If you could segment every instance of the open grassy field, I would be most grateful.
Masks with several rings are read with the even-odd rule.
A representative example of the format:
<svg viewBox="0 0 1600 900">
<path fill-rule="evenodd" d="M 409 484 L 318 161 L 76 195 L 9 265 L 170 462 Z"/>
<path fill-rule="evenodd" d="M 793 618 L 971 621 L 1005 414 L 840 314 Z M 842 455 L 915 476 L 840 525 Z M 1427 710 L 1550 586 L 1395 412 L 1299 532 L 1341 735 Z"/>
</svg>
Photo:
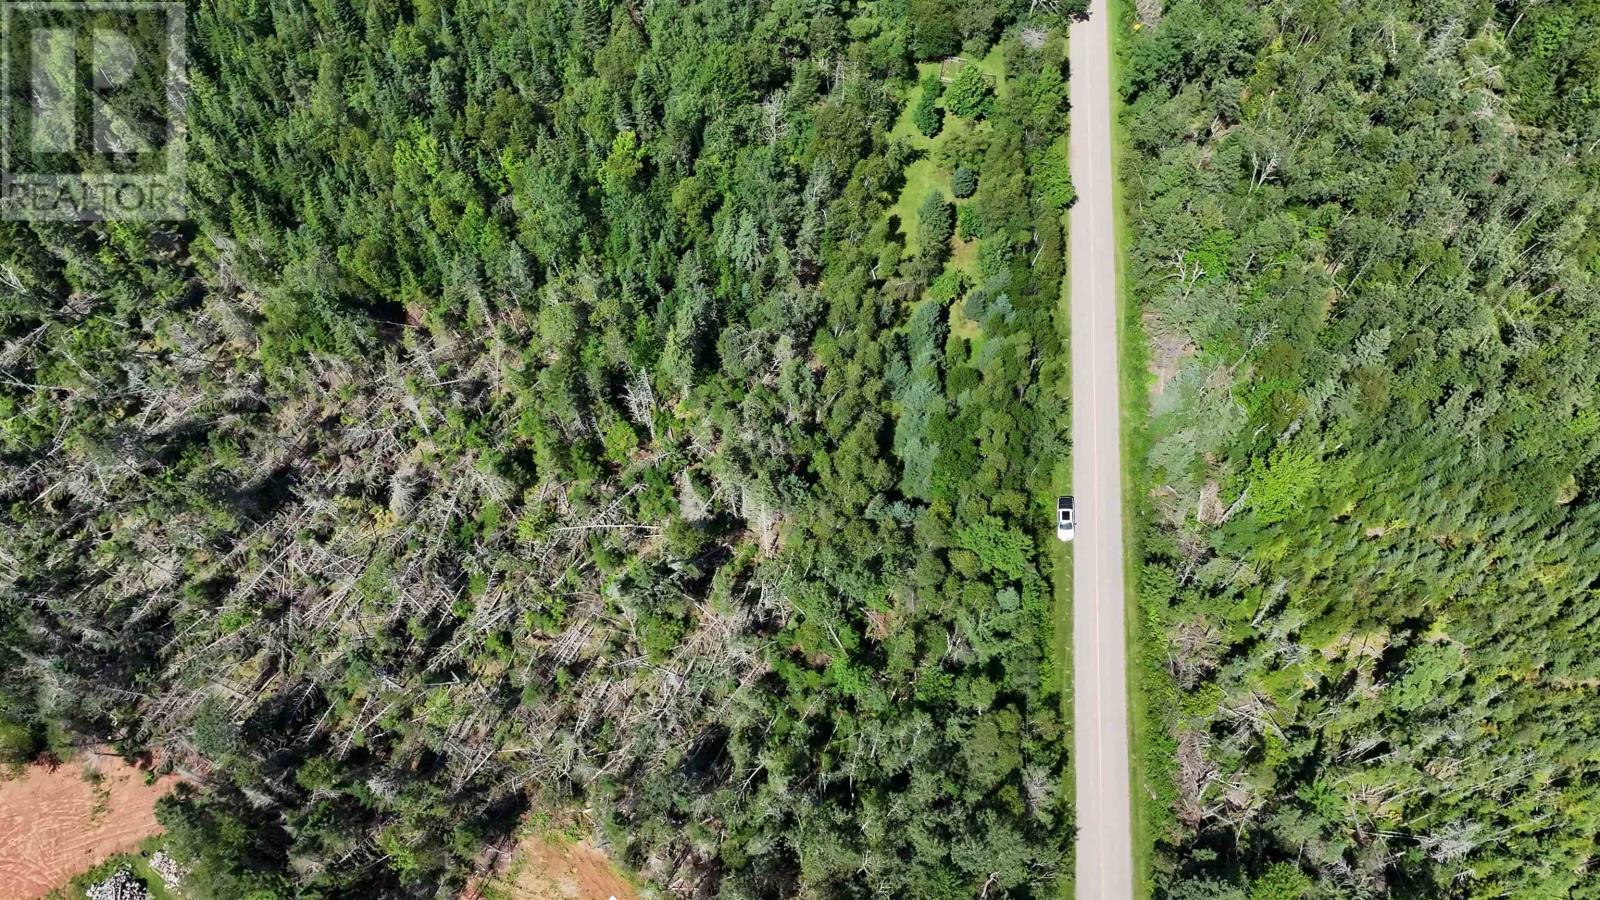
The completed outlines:
<svg viewBox="0 0 1600 900">
<path fill-rule="evenodd" d="M 912 113 L 921 97 L 920 84 L 913 88 L 901 113 L 890 132 L 890 141 L 903 140 L 923 155 L 905 170 L 905 183 L 889 214 L 899 223 L 901 233 L 905 238 L 905 254 L 908 258 L 917 252 L 917 209 L 929 193 L 936 190 L 958 205 L 966 201 L 955 200 L 948 187 L 953 171 L 937 163 L 938 151 L 953 137 L 969 129 L 987 127 L 983 122 L 973 123 L 946 112 L 943 129 L 931 139 L 923 135 L 913 123 Z M 994 78 L 996 96 L 1005 96 L 1007 88 L 1004 78 L 1004 55 L 998 44 L 983 59 L 969 62 Z M 952 253 L 955 266 L 970 274 L 975 273 L 976 241 L 966 242 L 953 238 Z M 931 62 L 918 65 L 918 79 L 939 71 L 939 63 Z"/>
</svg>

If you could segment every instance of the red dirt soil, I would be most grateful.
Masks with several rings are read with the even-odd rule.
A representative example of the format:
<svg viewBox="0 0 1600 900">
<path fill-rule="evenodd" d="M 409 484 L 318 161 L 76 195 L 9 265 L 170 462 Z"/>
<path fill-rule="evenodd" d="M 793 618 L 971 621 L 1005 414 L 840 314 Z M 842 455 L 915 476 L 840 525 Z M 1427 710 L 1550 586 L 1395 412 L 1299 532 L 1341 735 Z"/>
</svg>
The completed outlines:
<svg viewBox="0 0 1600 900">
<path fill-rule="evenodd" d="M 494 876 L 487 889 L 480 883 L 470 883 L 460 900 L 480 900 L 486 895 L 507 900 L 640 900 L 639 891 L 622 876 L 606 854 L 586 841 L 570 842 L 556 838 L 534 836 L 523 839 L 516 847 L 507 869 Z"/>
<path fill-rule="evenodd" d="M 584 842 L 568 844 L 535 839 L 522 844 L 523 861 L 512 885 L 511 896 L 514 900 L 636 900 L 638 895 L 635 889 L 615 871 L 610 860 L 604 853 Z"/>
<path fill-rule="evenodd" d="M 155 802 L 177 784 L 177 776 L 166 776 L 147 786 L 144 771 L 113 755 L 89 750 L 71 761 L 54 766 L 31 764 L 15 775 L 0 774 L 0 897 L 34 900 L 69 882 L 75 876 L 115 854 L 134 851 L 141 841 L 161 831 L 154 815 Z M 98 785 L 85 776 L 93 770 L 101 775 Z"/>
</svg>

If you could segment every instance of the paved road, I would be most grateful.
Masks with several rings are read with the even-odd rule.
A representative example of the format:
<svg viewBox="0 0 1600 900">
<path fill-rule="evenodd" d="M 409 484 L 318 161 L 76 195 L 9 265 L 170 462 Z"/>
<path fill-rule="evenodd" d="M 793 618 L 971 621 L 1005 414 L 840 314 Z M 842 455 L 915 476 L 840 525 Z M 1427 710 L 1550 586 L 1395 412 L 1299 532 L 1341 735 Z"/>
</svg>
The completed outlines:
<svg viewBox="0 0 1600 900">
<path fill-rule="evenodd" d="M 1124 900 L 1133 894 L 1123 561 L 1122 480 L 1119 430 L 1116 240 L 1113 212 L 1109 65 L 1108 0 L 1092 0 L 1089 20 L 1071 26 L 1071 120 L 1070 163 L 1079 198 L 1070 216 L 1070 281 L 1073 418 L 1073 480 L 1079 523 L 1073 549 L 1074 757 L 1077 805 L 1076 892 L 1084 900 Z"/>
</svg>

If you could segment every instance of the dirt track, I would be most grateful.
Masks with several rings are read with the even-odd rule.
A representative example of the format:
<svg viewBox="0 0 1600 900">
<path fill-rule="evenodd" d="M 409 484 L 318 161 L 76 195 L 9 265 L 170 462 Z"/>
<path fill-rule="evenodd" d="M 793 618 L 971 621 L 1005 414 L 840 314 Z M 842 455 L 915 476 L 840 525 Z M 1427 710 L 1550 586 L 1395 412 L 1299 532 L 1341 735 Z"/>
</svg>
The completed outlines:
<svg viewBox="0 0 1600 900">
<path fill-rule="evenodd" d="M 0 778 L 0 896 L 12 900 L 33 900 L 68 882 L 71 878 L 115 854 L 134 850 L 142 840 L 161 831 L 154 817 L 154 803 L 177 783 L 172 775 L 147 786 L 144 772 L 115 757 L 90 751 L 52 769 L 39 765 L 28 766 L 15 778 Z M 84 776 L 88 769 L 100 772 L 98 785 Z"/>
</svg>

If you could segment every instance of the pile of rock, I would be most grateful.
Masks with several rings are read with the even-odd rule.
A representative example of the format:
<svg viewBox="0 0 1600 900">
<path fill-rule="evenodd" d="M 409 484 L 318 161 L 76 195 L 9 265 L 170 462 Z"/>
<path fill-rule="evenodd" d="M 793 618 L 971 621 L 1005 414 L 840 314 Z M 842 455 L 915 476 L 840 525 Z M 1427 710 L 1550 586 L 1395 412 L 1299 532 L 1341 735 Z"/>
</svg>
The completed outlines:
<svg viewBox="0 0 1600 900">
<path fill-rule="evenodd" d="M 185 868 L 163 850 L 158 850 L 149 858 L 149 865 L 157 874 L 168 888 L 177 889 L 188 872 Z"/>
<path fill-rule="evenodd" d="M 112 873 L 110 877 L 89 887 L 85 892 L 86 900 L 150 900 L 150 895 L 144 884 L 134 875 L 130 867 L 124 865 Z"/>
</svg>

